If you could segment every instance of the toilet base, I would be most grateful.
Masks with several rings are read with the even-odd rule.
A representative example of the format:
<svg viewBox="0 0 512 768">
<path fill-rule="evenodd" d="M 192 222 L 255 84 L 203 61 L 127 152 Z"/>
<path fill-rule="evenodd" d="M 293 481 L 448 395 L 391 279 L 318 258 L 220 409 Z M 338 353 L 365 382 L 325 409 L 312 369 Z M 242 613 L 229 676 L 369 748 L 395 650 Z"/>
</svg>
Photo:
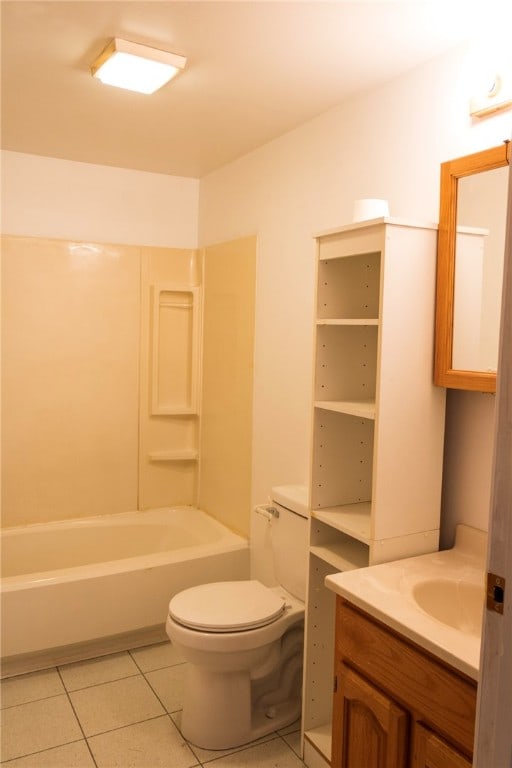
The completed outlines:
<svg viewBox="0 0 512 768">
<path fill-rule="evenodd" d="M 301 713 L 302 645 L 303 630 L 302 626 L 290 630 L 283 639 L 281 664 L 261 677 L 253 678 L 248 670 L 218 672 L 190 665 L 187 671 L 184 704 L 182 713 L 181 730 L 185 738 L 198 747 L 215 750 L 234 748 L 248 743 L 291 724 L 300 718 Z"/>
<path fill-rule="evenodd" d="M 220 673 L 203 669 L 199 670 L 190 664 L 187 671 L 183 710 L 181 720 L 181 730 L 185 738 L 194 745 L 207 749 L 223 749 L 238 745 L 232 743 L 236 738 L 235 734 L 247 734 L 250 730 L 250 710 L 246 707 L 234 707 L 227 718 L 225 701 L 227 695 L 239 701 L 250 701 L 250 678 L 246 672 Z"/>
<path fill-rule="evenodd" d="M 229 710 L 229 717 L 226 716 L 225 707 L 216 705 L 216 693 L 225 696 L 226 676 L 201 673 L 201 692 L 198 697 L 198 689 L 193 685 L 194 670 L 190 668 L 182 714 L 181 729 L 183 736 L 192 744 L 201 748 L 215 750 L 228 749 L 244 745 L 291 724 L 301 717 L 301 696 L 297 695 L 283 701 L 278 701 L 261 710 L 253 709 L 250 705 L 251 700 L 249 675 L 240 674 L 230 675 L 228 684 L 232 695 L 240 701 L 247 701 L 247 706 Z"/>
<path fill-rule="evenodd" d="M 300 719 L 302 702 L 300 697 L 293 697 L 293 698 L 275 705 L 271 710 L 269 714 L 262 712 L 253 713 L 253 724 L 249 741 L 255 740 L 275 731 L 279 730 L 288 726 Z"/>
</svg>

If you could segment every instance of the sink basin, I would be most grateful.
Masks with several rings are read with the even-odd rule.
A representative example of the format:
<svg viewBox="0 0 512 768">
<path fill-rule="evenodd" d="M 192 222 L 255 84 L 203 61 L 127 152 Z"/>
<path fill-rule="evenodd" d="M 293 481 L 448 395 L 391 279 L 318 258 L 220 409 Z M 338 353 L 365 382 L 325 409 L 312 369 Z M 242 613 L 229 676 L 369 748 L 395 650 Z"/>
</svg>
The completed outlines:
<svg viewBox="0 0 512 768">
<path fill-rule="evenodd" d="M 450 549 L 433 552 L 327 575 L 324 583 L 341 597 L 474 680 L 478 680 L 480 659 L 482 620 L 484 616 L 487 539 L 487 533 L 459 523 L 457 527 L 454 546 Z"/>
<path fill-rule="evenodd" d="M 476 584 L 454 579 L 431 579 L 419 582 L 413 587 L 412 595 L 418 606 L 431 617 L 444 624 L 473 635 L 480 635 L 481 629 L 485 595 L 483 587 Z"/>
</svg>

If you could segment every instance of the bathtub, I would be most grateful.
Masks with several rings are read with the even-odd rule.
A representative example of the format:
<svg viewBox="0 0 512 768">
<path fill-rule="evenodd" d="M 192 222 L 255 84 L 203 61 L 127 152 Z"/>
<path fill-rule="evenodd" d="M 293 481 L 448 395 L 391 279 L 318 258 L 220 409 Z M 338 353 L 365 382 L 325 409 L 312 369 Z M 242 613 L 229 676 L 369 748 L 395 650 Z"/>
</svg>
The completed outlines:
<svg viewBox="0 0 512 768">
<path fill-rule="evenodd" d="M 164 627 L 170 598 L 180 590 L 205 582 L 249 578 L 249 552 L 247 540 L 231 532 L 203 511 L 190 507 L 176 507 L 4 529 L 1 533 L 2 573 L 0 592 L 2 619 L 1 637 L 2 677 L 9 675 L 128 648 L 166 638 Z"/>
</svg>

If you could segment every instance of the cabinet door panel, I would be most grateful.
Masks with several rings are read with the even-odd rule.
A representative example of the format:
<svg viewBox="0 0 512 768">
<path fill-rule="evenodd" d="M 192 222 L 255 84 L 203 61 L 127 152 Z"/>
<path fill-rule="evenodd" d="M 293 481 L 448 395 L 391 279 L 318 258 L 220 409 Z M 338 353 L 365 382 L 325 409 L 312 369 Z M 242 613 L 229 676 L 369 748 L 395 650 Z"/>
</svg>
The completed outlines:
<svg viewBox="0 0 512 768">
<path fill-rule="evenodd" d="M 335 694 L 333 738 L 332 768 L 405 768 L 407 753 L 408 715 L 394 702 L 352 670 L 343 664 L 337 664 L 337 690 Z"/>
<path fill-rule="evenodd" d="M 372 620 L 338 596 L 336 631 L 336 656 L 340 659 L 350 660 L 350 665 L 372 680 L 396 701 L 402 702 L 404 708 L 418 713 L 418 719 L 427 724 L 433 731 L 442 735 L 464 752 L 470 753 L 473 746 L 476 703 L 476 683 L 460 675 L 454 670 L 408 642 L 379 623 Z"/>
<path fill-rule="evenodd" d="M 464 756 L 444 741 L 434 733 L 421 725 L 416 726 L 414 736 L 414 747 L 413 768 L 471 768 L 471 762 Z"/>
</svg>

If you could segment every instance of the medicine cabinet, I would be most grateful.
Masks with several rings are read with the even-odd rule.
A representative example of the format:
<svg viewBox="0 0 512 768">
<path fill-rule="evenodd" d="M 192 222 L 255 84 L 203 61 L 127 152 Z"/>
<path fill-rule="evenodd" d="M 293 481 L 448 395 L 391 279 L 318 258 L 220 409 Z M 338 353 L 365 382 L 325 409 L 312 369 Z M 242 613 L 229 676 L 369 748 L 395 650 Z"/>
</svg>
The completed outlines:
<svg viewBox="0 0 512 768">
<path fill-rule="evenodd" d="M 507 215 L 510 156 L 510 141 L 501 145 L 441 164 L 436 326 L 435 380 L 439 386 L 485 392 L 495 392 L 499 334 L 506 219 Z"/>
</svg>

